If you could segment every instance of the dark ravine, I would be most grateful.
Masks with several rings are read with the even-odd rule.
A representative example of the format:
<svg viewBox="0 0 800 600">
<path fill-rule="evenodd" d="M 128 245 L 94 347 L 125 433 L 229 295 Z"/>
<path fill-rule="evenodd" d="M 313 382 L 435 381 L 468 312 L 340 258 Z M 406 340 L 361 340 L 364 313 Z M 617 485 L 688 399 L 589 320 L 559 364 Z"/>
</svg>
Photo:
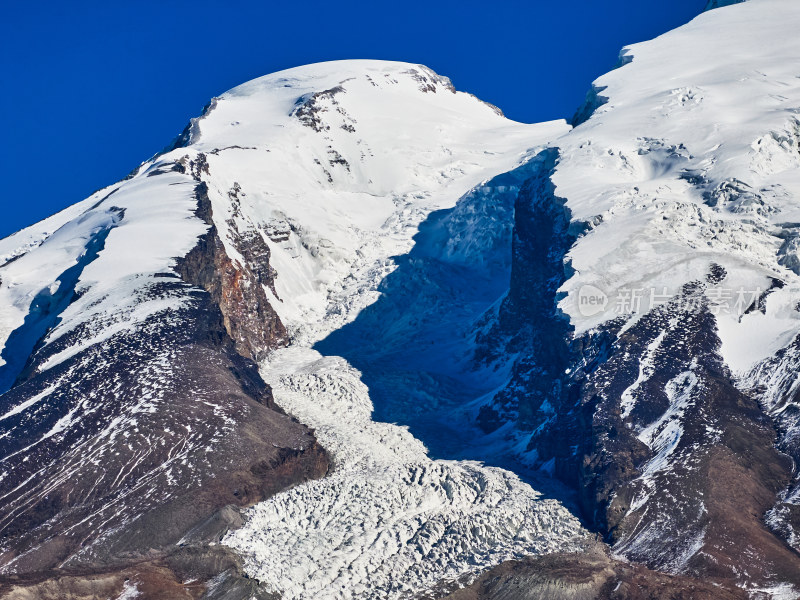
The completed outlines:
<svg viewBox="0 0 800 600">
<path fill-rule="evenodd" d="M 720 355 L 715 320 L 703 293 L 706 283 L 724 280 L 725 270 L 714 265 L 704 281 L 687 282 L 680 296 L 650 312 L 621 334 L 624 318 L 577 338 L 558 308 L 558 289 L 571 271 L 565 256 L 581 233 L 570 220 L 549 179 L 556 157 L 542 162 L 541 175 L 523 186 L 516 204 L 510 289 L 487 334 L 480 338 L 480 361 L 518 353 L 508 384 L 481 411 L 477 422 L 489 433 L 510 419 L 531 435 L 528 449 L 534 451 L 539 465 L 578 491 L 584 521 L 621 555 L 654 571 L 727 581 L 729 585 L 763 586 L 774 580 L 800 584 L 800 555 L 786 543 L 795 529 L 797 504 L 790 500 L 773 508 L 793 477 L 793 462 L 777 446 L 797 460 L 796 443 L 784 431 L 796 431 L 793 402 L 773 421 L 756 395 L 738 390 Z M 661 445 L 644 443 L 639 436 L 648 426 L 662 432 L 673 421 L 683 428 L 663 467 L 659 465 Z M 652 372 L 638 386 L 634 385 L 645 360 L 652 360 Z M 680 414 L 671 413 L 680 394 L 687 395 Z M 778 357 L 778 361 L 794 360 L 791 348 Z M 623 406 L 623 395 L 633 408 Z M 529 596 L 474 596 L 520 598 Z"/>
<path fill-rule="evenodd" d="M 492 404 L 483 407 L 479 416 L 479 424 L 488 434 L 510 420 L 516 420 L 523 429 L 543 429 L 559 413 L 560 378 L 569 362 L 568 340 L 571 334 L 570 322 L 555 310 L 554 303 L 558 288 L 567 277 L 563 259 L 577 235 L 564 202 L 556 196 L 550 178 L 558 159 L 558 150 L 548 148 L 533 160 L 538 170 L 521 188 L 514 205 L 514 227 L 512 236 L 511 271 L 508 292 L 501 305 L 493 326 L 477 337 L 478 351 L 476 358 L 482 362 L 502 360 L 504 356 L 522 354 L 523 358 L 515 363 L 510 384 L 496 395 Z"/>
<path fill-rule="evenodd" d="M 33 353 L 24 370 L 28 375 L 2 397 L 6 406 L 15 406 L 50 389 L 39 409 L 0 421 L 0 433 L 13 430 L 13 435 L 0 438 L 0 450 L 10 474 L 0 484 L 5 509 L 0 518 L 0 596 L 7 598 L 92 598 L 119 595 L 127 580 L 153 592 L 146 598 L 227 598 L 269 597 L 242 573 L 240 560 L 229 551 L 208 544 L 241 524 L 238 507 L 249 506 L 302 481 L 325 476 L 330 460 L 309 430 L 275 406 L 269 387 L 263 382 L 253 359 L 285 343 L 285 331 L 265 300 L 261 283 L 269 284 L 268 254 L 243 236 L 237 249 L 244 252 L 260 253 L 261 274 L 236 269 L 212 228 L 176 267 L 182 278 L 166 273 L 147 286 L 142 299 L 183 298 L 182 308 L 152 315 L 141 326 L 126 329 L 75 354 L 58 365 L 40 372 L 38 367 L 63 350 L 72 348 L 92 332 L 75 330 Z M 94 416 L 70 428 L 68 436 L 54 436 L 27 447 L 78 407 Z M 119 417 L 136 413 L 121 434 L 104 441 L 103 434 Z M 141 412 L 134 405 L 153 394 L 159 410 Z M 197 189 L 200 215 L 208 208 L 202 182 Z M 240 286 L 244 277 L 260 285 Z"/>
</svg>

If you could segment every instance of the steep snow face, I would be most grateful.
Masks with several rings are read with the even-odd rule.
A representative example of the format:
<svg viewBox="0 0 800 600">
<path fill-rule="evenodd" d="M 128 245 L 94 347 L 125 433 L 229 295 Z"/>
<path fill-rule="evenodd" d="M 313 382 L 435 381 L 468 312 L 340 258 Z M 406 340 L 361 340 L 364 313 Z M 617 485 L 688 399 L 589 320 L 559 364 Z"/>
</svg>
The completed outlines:
<svg viewBox="0 0 800 600">
<path fill-rule="evenodd" d="M 40 370 L 51 368 L 81 350 L 145 320 L 150 315 L 180 306 L 180 301 L 146 300 L 146 291 L 158 273 L 169 272 L 176 259 L 190 251 L 207 227 L 196 216 L 195 181 L 186 174 L 170 171 L 172 164 L 166 159 L 144 165 L 137 176 L 98 192 L 87 200 L 3 241 L 1 248 L 8 260 L 0 269 L 0 340 L 4 345 L 0 370 L 0 392 L 5 392 L 14 382 L 35 346 L 46 333 L 45 344 L 50 344 L 79 327 L 87 327 L 80 347 L 72 347 L 53 357 Z"/>
<path fill-rule="evenodd" d="M 593 226 L 568 255 L 576 272 L 561 289 L 568 295 L 560 304 L 580 333 L 620 315 L 630 317 L 633 293 L 641 297 L 640 315 L 648 310 L 654 297 L 663 302 L 679 293 L 680 286 L 707 273 L 712 262 L 725 268 L 728 276 L 706 292 L 717 310 L 723 355 L 731 368 L 740 374 L 788 343 L 800 329 L 800 313 L 793 309 L 798 299 L 798 227 L 800 207 L 795 199 L 800 191 L 800 86 L 794 58 L 800 56 L 800 41 L 794 33 L 800 24 L 800 5 L 790 0 L 753 0 L 700 15 L 690 23 L 657 39 L 623 49 L 624 65 L 594 82 L 604 102 L 590 119 L 557 142 L 563 156 L 553 178 L 558 196 L 565 198 L 574 218 Z M 603 311 L 581 311 L 581 288 L 590 285 L 600 289 L 609 299 Z M 743 314 L 759 295 L 772 287 L 762 309 Z M 777 290 L 771 279 L 782 281 L 783 287 Z"/>
<path fill-rule="evenodd" d="M 415 229 L 433 210 L 451 208 L 462 195 L 484 180 L 518 166 L 530 150 L 569 129 L 563 121 L 530 126 L 508 121 L 494 108 L 468 94 L 456 92 L 448 80 L 419 65 L 373 61 L 340 61 L 297 68 L 264 77 L 233 89 L 212 102 L 206 115 L 192 124 L 189 150 L 204 153 L 210 174 L 207 179 L 218 226 L 224 231 L 229 218 L 241 229 L 256 228 L 266 237 L 277 274 L 274 307 L 297 341 L 313 341 L 346 322 L 358 310 L 375 299 L 376 283 L 393 268 L 387 258 L 408 252 Z"/>
</svg>

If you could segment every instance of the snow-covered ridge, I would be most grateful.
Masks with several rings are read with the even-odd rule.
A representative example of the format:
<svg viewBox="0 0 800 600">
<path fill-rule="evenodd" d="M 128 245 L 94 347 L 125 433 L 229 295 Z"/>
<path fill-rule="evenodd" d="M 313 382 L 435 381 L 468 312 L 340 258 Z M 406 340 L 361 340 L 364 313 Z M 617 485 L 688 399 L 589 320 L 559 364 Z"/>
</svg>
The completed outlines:
<svg viewBox="0 0 800 600">
<path fill-rule="evenodd" d="M 569 394 L 548 396 L 557 406 L 554 433 L 533 431 L 531 447 L 581 475 L 575 477 L 603 513 L 595 526 L 608 532 L 618 553 L 656 568 L 689 573 L 717 572 L 726 561 L 729 577 L 745 588 L 787 582 L 787 597 L 797 596 L 796 556 L 783 542 L 797 544 L 797 475 L 786 454 L 798 460 L 797 375 L 800 322 L 800 270 L 798 264 L 800 209 L 800 81 L 798 77 L 800 5 L 790 0 L 750 0 L 742 3 L 714 2 L 692 22 L 655 39 L 623 49 L 623 63 L 593 84 L 597 97 L 572 131 L 552 142 L 561 155 L 551 179 L 572 220 L 585 227 L 567 253 L 559 306 L 574 328 L 576 351 L 557 384 L 571 386 Z M 574 460 L 552 441 L 575 425 L 568 415 L 578 406 L 592 410 L 592 440 L 582 447 L 586 426 L 578 422 Z M 739 480 L 732 473 L 761 447 L 762 458 Z M 755 494 L 726 505 L 744 484 L 763 488 L 760 502 Z M 758 548 L 759 562 L 749 566 L 739 539 Z M 746 502 L 753 502 L 747 527 L 737 522 Z M 717 475 L 703 460 L 724 453 L 730 458 L 715 465 Z M 534 366 L 547 360 L 542 353 L 529 359 Z M 751 437 L 744 444 L 738 439 L 737 427 Z M 706 486 L 719 477 L 721 485 L 713 490 Z M 778 482 L 768 480 L 772 472 L 782 473 Z M 528 411 L 550 409 L 532 403 Z"/>
<path fill-rule="evenodd" d="M 720 311 L 719 324 L 725 358 L 734 371 L 743 372 L 790 341 L 800 329 L 800 313 L 789 308 L 800 299 L 797 256 L 800 207 L 795 199 L 800 191 L 800 150 L 798 132 L 800 85 L 796 68 L 800 42 L 794 33 L 800 25 L 800 5 L 789 0 L 753 0 L 702 14 L 686 25 L 652 40 L 624 49 L 628 63 L 595 81 L 607 101 L 584 123 L 556 141 L 562 156 L 553 178 L 558 196 L 565 198 L 575 220 L 593 224 L 592 230 L 579 240 L 568 256 L 576 273 L 562 288 L 569 295 L 560 303 L 580 333 L 619 315 L 619 295 L 640 289 L 646 301 L 652 290 L 674 296 L 684 282 L 704 276 L 713 262 L 724 267 L 728 277 L 710 293 L 728 297 L 740 290 L 768 290 L 772 277 L 786 284 L 767 298 L 765 311 L 742 315 L 743 309 Z M 603 312 L 581 315 L 578 297 L 585 284 L 601 289 L 611 299 Z"/>
<path fill-rule="evenodd" d="M 100 191 L 85 201 L 3 241 L 9 249 L 11 260 L 0 268 L 0 341 L 5 345 L 13 334 L 14 346 L 3 350 L 17 361 L 25 361 L 39 338 L 47 332 L 46 344 L 89 322 L 97 337 L 85 340 L 87 346 L 111 334 L 120 327 L 130 327 L 153 313 L 167 309 L 169 304 L 142 302 L 140 296 L 155 275 L 170 271 L 177 257 L 186 255 L 207 227 L 195 217 L 194 181 L 189 176 L 176 172 L 155 179 L 149 175 L 166 164 L 168 160 L 148 164 L 133 178 Z M 13 382 L 23 365 L 7 366 L 0 376 L 5 391 Z M 41 322 L 43 329 L 30 326 L 32 309 L 48 315 L 49 322 Z"/>
</svg>

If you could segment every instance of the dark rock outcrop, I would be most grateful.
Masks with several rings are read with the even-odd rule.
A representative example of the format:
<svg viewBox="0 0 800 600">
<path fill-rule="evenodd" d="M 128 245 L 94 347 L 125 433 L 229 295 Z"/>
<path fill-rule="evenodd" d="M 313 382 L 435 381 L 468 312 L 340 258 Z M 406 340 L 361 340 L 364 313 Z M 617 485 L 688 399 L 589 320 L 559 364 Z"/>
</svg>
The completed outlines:
<svg viewBox="0 0 800 600">
<path fill-rule="evenodd" d="M 288 344 L 288 333 L 270 303 L 265 291 L 265 286 L 276 296 L 274 284 L 275 273 L 270 264 L 270 251 L 260 232 L 256 229 L 240 232 L 234 220 L 228 220 L 229 242 L 244 259 L 244 263 L 230 259 L 215 224 L 207 184 L 201 180 L 203 173 L 209 172 L 205 157 L 201 154 L 197 160 L 189 162 L 188 169 L 198 182 L 195 193 L 198 201 L 197 216 L 209 225 L 208 232 L 200 238 L 197 245 L 188 255 L 177 262 L 176 269 L 184 280 L 207 291 L 222 313 L 225 330 L 234 342 L 236 349 L 242 356 L 258 361 L 270 351 Z M 235 211 L 241 189 L 234 188 L 228 194 Z"/>
<path fill-rule="evenodd" d="M 509 290 L 499 309 L 495 323 L 477 336 L 478 350 L 476 358 L 480 361 L 502 360 L 503 356 L 521 354 L 522 358 L 514 364 L 511 383 L 496 395 L 492 404 L 482 407 L 478 422 L 486 433 L 491 432 L 509 420 L 516 420 L 523 429 L 542 429 L 558 413 L 561 394 L 561 375 L 569 362 L 568 344 L 571 328 L 567 319 L 555 310 L 554 298 L 567 273 L 564 266 L 564 257 L 576 237 L 564 202 L 555 196 L 550 176 L 558 158 L 557 150 L 549 149 L 537 156 L 538 173 L 523 184 L 515 202 L 512 247 L 512 263 Z"/>
<path fill-rule="evenodd" d="M 718 353 L 719 344 L 714 319 L 704 299 L 701 282 L 685 286 L 683 296 L 653 310 L 617 338 L 608 359 L 582 384 L 582 405 L 593 415 L 580 449 L 583 457 L 578 473 L 579 487 L 586 515 L 622 555 L 655 569 L 742 581 L 798 581 L 800 557 L 768 529 L 763 518 L 791 476 L 792 463 L 775 449 L 776 431 L 756 401 L 736 389 Z M 754 553 L 761 557 L 754 563 L 746 558 Z"/>
</svg>

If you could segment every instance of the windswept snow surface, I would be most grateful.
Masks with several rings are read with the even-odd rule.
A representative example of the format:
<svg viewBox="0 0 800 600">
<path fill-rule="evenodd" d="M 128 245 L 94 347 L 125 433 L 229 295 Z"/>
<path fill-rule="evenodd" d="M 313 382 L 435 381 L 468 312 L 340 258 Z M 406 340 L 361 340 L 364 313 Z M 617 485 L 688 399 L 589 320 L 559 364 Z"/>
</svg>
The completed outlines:
<svg viewBox="0 0 800 600">
<path fill-rule="evenodd" d="M 0 394 L 8 390 L 23 367 L 13 361 L 25 361 L 45 333 L 44 344 L 50 344 L 79 327 L 86 327 L 85 347 L 109 337 L 121 329 L 130 329 L 152 314 L 176 307 L 179 302 L 147 301 L 148 289 L 159 274 L 171 272 L 176 259 L 190 251 L 207 227 L 195 215 L 194 181 L 188 175 L 172 172 L 156 177 L 149 177 L 170 160 L 164 159 L 145 164 L 134 177 L 98 192 L 86 200 L 40 223 L 1 241 L 0 288 Z M 49 369 L 81 349 L 73 347 L 44 367 Z"/>
<path fill-rule="evenodd" d="M 709 298 L 726 304 L 717 316 L 724 358 L 733 371 L 741 374 L 785 345 L 800 331 L 800 313 L 793 309 L 800 297 L 799 256 L 800 216 L 800 82 L 796 65 L 800 54 L 800 4 L 791 0 L 751 0 L 701 14 L 688 24 L 655 39 L 623 49 L 624 65 L 594 82 L 599 95 L 606 100 L 589 119 L 556 141 L 562 156 L 553 178 L 558 196 L 564 198 L 575 219 L 592 225 L 568 255 L 576 272 L 561 289 L 568 294 L 559 305 L 571 318 L 579 334 L 619 315 L 619 297 L 639 289 L 643 300 L 640 314 L 647 311 L 651 291 L 675 296 L 685 282 L 704 278 L 713 262 L 727 270 L 725 281 L 709 287 Z M 578 306 L 579 289 L 588 284 L 603 290 L 610 300 L 603 312 L 582 316 Z M 769 295 L 764 309 L 743 314 L 753 299 L 736 307 L 737 293 L 742 289 L 750 296 L 771 286 L 772 277 L 785 283 Z"/>
</svg>

